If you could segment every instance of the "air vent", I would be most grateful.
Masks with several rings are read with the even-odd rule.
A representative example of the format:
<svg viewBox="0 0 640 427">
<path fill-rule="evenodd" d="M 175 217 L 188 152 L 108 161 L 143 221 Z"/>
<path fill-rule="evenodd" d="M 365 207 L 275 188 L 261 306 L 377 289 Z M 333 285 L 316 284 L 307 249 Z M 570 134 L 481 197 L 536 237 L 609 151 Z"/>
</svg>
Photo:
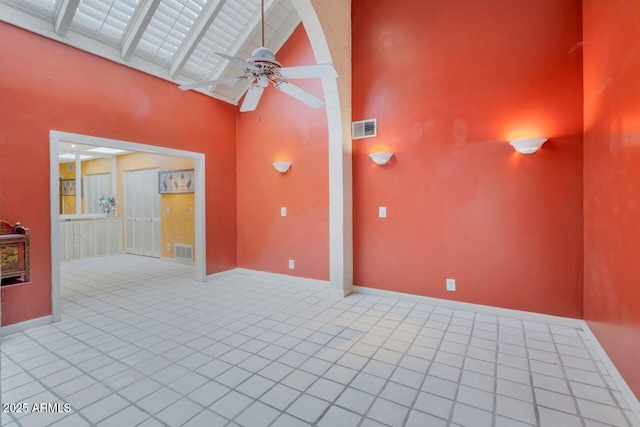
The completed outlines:
<svg viewBox="0 0 640 427">
<path fill-rule="evenodd" d="M 362 121 L 352 122 L 352 139 L 359 139 L 375 137 L 377 136 L 377 119 L 368 119 Z"/>
<path fill-rule="evenodd" d="M 188 245 L 176 243 L 175 246 L 175 259 L 184 261 L 193 262 L 193 245 Z"/>
</svg>

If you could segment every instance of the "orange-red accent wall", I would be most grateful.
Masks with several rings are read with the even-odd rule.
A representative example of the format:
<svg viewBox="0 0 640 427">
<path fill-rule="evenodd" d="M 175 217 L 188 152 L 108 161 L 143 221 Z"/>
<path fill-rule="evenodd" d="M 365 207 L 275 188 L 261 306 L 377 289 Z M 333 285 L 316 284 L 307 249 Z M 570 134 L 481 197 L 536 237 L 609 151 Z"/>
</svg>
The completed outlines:
<svg viewBox="0 0 640 427">
<path fill-rule="evenodd" d="M 32 284 L 6 289 L 6 299 L 2 306 L 2 324 L 6 325 L 51 314 L 49 163 L 49 129 L 137 142 L 206 153 L 206 180 L 207 272 L 211 273 L 237 267 L 236 228 L 236 108 L 192 92 L 182 92 L 175 85 L 0 22 L 0 40 L 9 41 L 0 45 L 0 217 L 11 222 L 19 221 L 31 229 Z"/>
<path fill-rule="evenodd" d="M 606 1 L 586 0 L 584 6 L 584 195 L 585 255 L 584 315 L 590 327 L 636 395 L 640 397 L 640 370 L 637 365 L 640 354 L 640 263 L 638 259 L 638 244 L 640 238 L 640 3 L 636 0 Z"/>
<path fill-rule="evenodd" d="M 356 285 L 572 317 L 582 316 L 583 257 L 582 194 L 582 26 L 580 0 L 489 0 L 478 2 L 464 0 L 406 1 L 400 8 L 395 2 L 352 1 L 353 44 L 353 120 L 378 118 L 378 137 L 353 141 L 354 227 L 354 281 Z M 528 157 L 515 152 L 507 141 L 526 136 L 550 138 L 539 152 Z M 380 167 L 372 163 L 367 154 L 382 150 L 396 153 L 388 165 Z M 457 279 L 457 293 L 445 291 L 445 278 Z M 387 206 L 387 219 L 378 218 L 378 206 Z"/>
<path fill-rule="evenodd" d="M 327 121 L 325 108 L 313 109 L 269 86 L 263 94 L 257 109 L 253 112 L 238 113 L 238 152 L 237 159 L 238 181 L 238 261 L 240 267 L 324 280 L 329 280 L 328 173 Z M 285 66 L 305 65 L 316 63 L 307 35 L 301 24 L 278 53 L 277 58 Z M 317 80 L 295 80 L 296 85 L 322 98 L 321 81 Z M 289 161 L 293 163 L 290 170 L 284 174 L 278 173 L 271 164 L 277 161 Z M 288 259 L 296 261 L 294 271 L 288 268 Z M 280 216 L 280 207 L 287 207 L 287 217 Z"/>
</svg>

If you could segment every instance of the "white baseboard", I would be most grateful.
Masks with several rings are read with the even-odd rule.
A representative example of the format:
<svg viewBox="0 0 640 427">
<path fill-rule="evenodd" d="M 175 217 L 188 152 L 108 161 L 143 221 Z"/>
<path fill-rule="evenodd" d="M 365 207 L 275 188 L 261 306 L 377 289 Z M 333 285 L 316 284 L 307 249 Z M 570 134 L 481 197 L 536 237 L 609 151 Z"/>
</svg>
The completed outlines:
<svg viewBox="0 0 640 427">
<path fill-rule="evenodd" d="M 208 275 L 206 276 L 207 280 L 227 276 L 236 273 L 238 273 L 239 268 L 231 268 L 233 269 L 226 270 Z"/>
<path fill-rule="evenodd" d="M 589 340 L 595 349 L 602 362 L 629 406 L 638 421 L 640 421 L 640 402 L 613 363 L 593 332 L 590 329 L 586 321 L 583 321 L 582 329 Z"/>
<path fill-rule="evenodd" d="M 251 275 L 255 277 L 261 277 L 267 279 L 272 278 L 277 278 L 281 280 L 301 282 L 305 284 L 325 287 L 329 287 L 329 282 L 323 280 L 307 278 L 297 276 L 254 270 L 243 268 L 239 268 L 235 269 L 235 273 L 246 274 Z"/>
<path fill-rule="evenodd" d="M 0 336 L 7 336 L 15 333 L 22 332 L 28 329 L 34 328 L 46 325 L 53 323 L 52 315 L 49 315 L 38 318 L 32 319 L 25 321 L 5 326 L 0 327 Z"/>
<path fill-rule="evenodd" d="M 160 257 L 162 260 L 174 262 L 189 265 L 195 265 L 195 261 L 191 261 L 173 258 L 174 257 Z"/>
<path fill-rule="evenodd" d="M 510 317 L 522 320 L 580 329 L 582 328 L 583 320 L 525 311 L 490 306 L 464 302 L 436 298 L 378 289 L 358 286 L 354 286 L 353 289 L 355 293 L 394 298 L 420 303 L 434 305 L 492 315 Z"/>
</svg>

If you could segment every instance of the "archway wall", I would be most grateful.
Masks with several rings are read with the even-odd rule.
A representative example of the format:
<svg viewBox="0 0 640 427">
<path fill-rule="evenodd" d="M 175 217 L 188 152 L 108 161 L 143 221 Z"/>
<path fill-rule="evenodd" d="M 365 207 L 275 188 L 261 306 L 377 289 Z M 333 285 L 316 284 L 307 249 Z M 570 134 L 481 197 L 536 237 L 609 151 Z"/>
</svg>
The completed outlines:
<svg viewBox="0 0 640 427">
<path fill-rule="evenodd" d="M 323 90 L 326 103 L 329 151 L 329 203 L 330 277 L 331 289 L 345 296 L 352 291 L 353 281 L 353 248 L 352 187 L 351 104 L 351 3 L 340 0 L 293 0 L 294 5 L 303 23 L 318 63 L 332 62 L 340 77 L 336 79 L 323 79 Z"/>
</svg>

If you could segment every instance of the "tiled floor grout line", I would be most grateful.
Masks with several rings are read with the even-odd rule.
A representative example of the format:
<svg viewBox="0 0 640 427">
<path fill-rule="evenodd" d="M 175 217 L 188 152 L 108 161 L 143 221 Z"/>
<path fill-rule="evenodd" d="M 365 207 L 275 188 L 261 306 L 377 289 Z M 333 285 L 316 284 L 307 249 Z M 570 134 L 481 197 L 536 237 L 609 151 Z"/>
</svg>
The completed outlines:
<svg viewBox="0 0 640 427">
<path fill-rule="evenodd" d="M 440 369 L 433 378 L 450 383 L 449 369 L 456 369 L 457 379 L 449 413 L 448 424 L 452 424 L 464 373 L 486 376 L 487 363 L 493 364 L 492 423 L 497 423 L 498 410 L 498 381 L 514 381 L 515 386 L 521 384 L 510 374 L 502 380 L 498 373 L 499 363 L 501 343 L 524 351 L 533 403 L 520 399 L 521 395 L 508 397 L 533 406 L 536 423 L 541 423 L 533 378 L 535 372 L 544 372 L 551 356 L 555 355 L 582 425 L 586 426 L 570 382 L 559 343 L 571 347 L 571 340 L 558 335 L 562 330 L 546 327 L 547 340 L 535 323 L 395 299 L 362 295 L 338 300 L 325 290 L 283 279 L 264 280 L 238 274 L 200 286 L 185 280 L 181 273 L 167 274 L 164 269 L 147 268 L 153 278 L 145 281 L 145 268 L 128 278 L 125 269 L 117 275 L 124 280 L 117 285 L 112 282 L 108 267 L 97 274 L 97 280 L 88 286 L 86 282 L 98 263 L 91 263 L 70 280 L 71 287 L 63 290 L 65 321 L 52 327 L 60 336 L 56 339 L 39 341 L 42 329 L 7 342 L 16 346 L 3 346 L 2 357 L 16 367 L 11 371 L 16 375 L 26 372 L 32 381 L 57 398 L 63 397 L 55 390 L 80 378 L 86 378 L 105 387 L 109 396 L 118 396 L 126 402 L 125 407 L 100 419 L 109 419 L 133 407 L 160 425 L 169 424 L 137 404 L 160 390 L 169 390 L 177 395 L 167 406 L 185 398 L 199 409 L 183 422 L 195 420 L 232 392 L 242 394 L 250 402 L 227 423 L 241 423 L 247 410 L 258 402 L 277 413 L 269 425 L 277 426 L 285 415 L 303 421 L 288 411 L 317 384 L 319 399 L 327 405 L 314 421 L 314 425 L 339 408 L 360 417 L 359 425 L 370 422 L 368 416 L 380 398 L 406 409 L 402 424 L 408 423 L 421 394 L 432 395 L 424 386 L 436 361 Z M 294 388 L 297 395 L 281 410 L 260 399 L 278 386 L 291 387 L 282 382 L 297 371 L 313 375 L 313 381 L 299 383 Z M 38 378 L 21 364 L 48 355 L 68 365 Z M 605 385 L 605 391 L 626 422 L 630 421 L 591 348 L 587 346 L 588 360 L 595 361 L 596 373 Z M 207 405 L 191 399 L 191 395 L 211 381 L 229 390 Z M 364 412 L 337 403 L 347 390 L 365 393 L 373 399 Z M 207 380 L 194 389 L 180 387 L 173 373 L 184 369 Z M 160 387 L 142 397 L 126 398 L 121 392 L 146 380 L 156 382 Z M 382 384 L 376 394 L 351 387 L 359 376 L 365 373 L 380 380 Z M 117 376 L 127 371 L 140 376 L 123 386 L 98 380 L 107 373 L 109 366 Z M 269 386 L 260 395 L 243 393 L 240 387 L 254 378 L 264 378 Z M 415 394 L 411 400 L 389 400 L 386 391 L 392 383 L 395 387 L 407 387 Z M 82 374 L 50 387 L 57 379 L 42 381 L 50 375 L 57 375 L 72 366 Z M 145 360 L 164 360 L 162 368 L 138 370 L 140 362 L 127 358 L 137 354 Z M 412 360 L 417 357 L 426 364 L 415 374 L 423 376 L 419 383 L 403 384 L 401 378 L 419 368 Z M 211 377 L 198 373 L 199 369 L 216 360 L 229 364 Z M 324 375 L 334 368 L 336 373 L 345 368 L 353 376 L 345 383 Z M 83 362 L 73 363 L 69 350 L 75 346 L 77 352 L 97 352 Z M 418 337 L 423 345 L 437 339 L 437 348 L 426 347 L 430 352 L 414 357 Z M 254 356 L 269 361 L 265 366 L 255 365 L 249 370 L 239 366 Z M 388 364 L 390 368 L 375 374 L 365 371 L 372 361 Z M 320 374 L 310 363 L 308 371 L 301 367 L 314 358 L 327 364 Z M 200 354 L 206 362 L 195 367 L 187 358 Z M 10 415 L 11 422 L 20 427 L 28 418 Z M 102 356 L 108 362 L 101 364 L 78 366 Z M 340 392 L 325 394 L 324 384 L 334 384 Z M 495 337 L 488 333 L 489 319 L 495 321 Z M 487 344 L 493 340 L 494 358 L 491 362 Z M 283 372 L 267 371 L 268 366 L 281 366 Z M 428 329 L 440 332 L 439 339 L 429 335 Z M 234 361 L 228 358 L 246 354 L 250 356 Z M 583 335 L 577 333 L 579 344 L 586 345 Z M 93 386 L 80 381 L 81 391 Z M 105 397 L 81 407 L 85 408 L 100 402 Z M 87 421 L 80 409 L 74 414 Z M 470 390 L 482 391 L 474 382 Z M 117 357 L 118 351 L 128 354 L 121 359 Z M 428 316 L 423 317 L 425 307 L 429 307 Z M 351 329 L 357 331 L 357 338 L 352 337 Z M 21 354 L 30 355 L 28 359 L 20 359 Z M 439 327 L 446 317 L 446 328 Z M 203 352 L 215 346 L 211 354 Z M 544 343 L 552 345 L 554 354 Z M 216 381 L 227 373 L 223 382 Z M 450 354 L 450 364 L 445 359 Z"/>
<path fill-rule="evenodd" d="M 532 402 L 534 406 L 534 413 L 536 420 L 536 425 L 541 425 L 539 409 L 537 402 L 537 398 L 535 390 L 536 388 L 534 384 L 533 373 L 530 355 L 528 346 L 526 346 L 526 341 L 527 339 L 526 334 L 526 330 L 524 334 L 525 345 L 525 349 L 527 356 L 527 362 L 529 377 L 530 386 L 532 398 Z"/>
<path fill-rule="evenodd" d="M 429 372 L 433 364 L 433 360 L 430 360 L 425 375 L 421 382 L 417 393 L 412 402 L 410 409 L 414 407 L 423 389 L 424 385 L 426 381 L 429 376 Z M 449 328 L 451 324 L 450 320 L 446 329 L 442 331 L 443 333 L 443 339 L 441 339 L 436 349 L 434 349 L 434 360 L 437 355 L 444 341 L 444 337 Z M 448 422 L 451 422 L 454 410 L 455 404 L 454 402 L 451 406 Z M 412 411 L 409 411 L 404 418 L 403 427 L 408 422 Z M 429 317 L 426 319 L 424 324 L 426 324 L 433 313 L 431 310 Z M 457 393 L 459 385 L 459 382 L 454 395 L 454 398 Z M 420 335 L 418 333 L 412 342 L 415 343 L 416 338 Z M 462 371 L 459 376 L 461 377 Z"/>
</svg>

